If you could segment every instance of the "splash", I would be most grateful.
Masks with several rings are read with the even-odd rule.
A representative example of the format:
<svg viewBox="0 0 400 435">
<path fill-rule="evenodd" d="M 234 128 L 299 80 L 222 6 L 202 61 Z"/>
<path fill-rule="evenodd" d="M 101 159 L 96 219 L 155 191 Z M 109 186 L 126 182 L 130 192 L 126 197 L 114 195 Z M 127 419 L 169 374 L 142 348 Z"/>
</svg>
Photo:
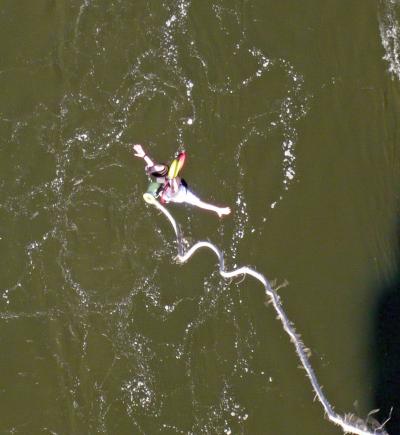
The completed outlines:
<svg viewBox="0 0 400 435">
<path fill-rule="evenodd" d="M 389 66 L 388 70 L 394 78 L 395 75 L 400 80 L 400 24 L 397 15 L 399 11 L 399 2 L 396 0 L 387 0 L 381 2 L 382 10 L 379 22 L 379 26 L 382 44 L 385 51 L 384 60 L 388 62 Z"/>
</svg>

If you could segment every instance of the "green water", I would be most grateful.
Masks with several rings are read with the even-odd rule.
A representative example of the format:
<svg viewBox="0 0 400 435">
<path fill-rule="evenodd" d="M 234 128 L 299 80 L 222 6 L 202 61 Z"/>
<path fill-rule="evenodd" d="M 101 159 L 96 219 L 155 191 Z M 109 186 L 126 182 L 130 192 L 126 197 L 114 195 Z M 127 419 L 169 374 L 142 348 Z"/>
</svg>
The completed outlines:
<svg viewBox="0 0 400 435">
<path fill-rule="evenodd" d="M 249 278 L 241 283 L 223 281 L 216 272 L 215 258 L 205 251 L 181 267 L 174 262 L 176 251 L 172 230 L 165 218 L 141 200 L 147 185 L 142 162 L 133 157 L 131 145 L 140 142 L 155 159 L 168 162 L 183 142 L 189 155 L 183 173 L 192 188 L 203 200 L 232 207 L 232 215 L 222 220 L 208 212 L 178 205 L 169 206 L 189 243 L 206 238 L 224 249 L 228 266 L 250 264 L 278 284 L 289 282 L 280 292 L 285 308 L 312 354 L 311 362 L 328 398 L 339 413 L 353 412 L 364 418 L 376 405 L 373 312 L 385 286 L 397 274 L 397 188 L 399 181 L 398 115 L 400 106 L 397 34 L 396 5 L 391 0 L 309 1 L 214 0 L 210 1 L 90 0 L 3 0 L 0 15 L 0 418 L 1 434 L 261 434 L 298 435 L 342 433 L 325 419 L 289 341 L 266 300 L 261 286 Z"/>
</svg>

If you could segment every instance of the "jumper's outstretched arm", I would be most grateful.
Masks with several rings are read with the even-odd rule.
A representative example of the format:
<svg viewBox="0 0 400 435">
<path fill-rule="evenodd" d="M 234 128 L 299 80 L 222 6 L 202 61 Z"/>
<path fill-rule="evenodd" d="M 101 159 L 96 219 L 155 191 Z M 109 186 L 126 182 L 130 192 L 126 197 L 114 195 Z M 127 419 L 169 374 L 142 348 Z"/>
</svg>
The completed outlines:
<svg viewBox="0 0 400 435">
<path fill-rule="evenodd" d="M 133 147 L 134 151 L 135 151 L 134 155 L 137 157 L 142 158 L 145 160 L 147 167 L 152 166 L 154 166 L 154 162 L 153 161 L 145 152 L 141 144 L 135 144 Z"/>
</svg>

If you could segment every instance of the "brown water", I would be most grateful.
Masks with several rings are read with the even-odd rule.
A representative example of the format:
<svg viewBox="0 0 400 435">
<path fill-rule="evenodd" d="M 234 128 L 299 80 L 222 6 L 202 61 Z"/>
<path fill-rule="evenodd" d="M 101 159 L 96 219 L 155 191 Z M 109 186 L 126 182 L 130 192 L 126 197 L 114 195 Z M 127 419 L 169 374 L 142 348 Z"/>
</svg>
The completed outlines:
<svg viewBox="0 0 400 435">
<path fill-rule="evenodd" d="M 0 434 L 200 434 L 337 434 L 341 432 L 325 420 L 289 342 L 271 308 L 265 306 L 263 288 L 250 279 L 238 284 L 223 282 L 216 272 L 215 259 L 207 253 L 198 254 L 185 266 L 174 264 L 175 244 L 169 223 L 141 199 L 147 184 L 142 163 L 133 157 L 131 145 L 140 142 L 154 158 L 168 162 L 183 142 L 189 155 L 183 174 L 195 192 L 205 200 L 232 207 L 232 216 L 221 220 L 207 212 L 184 206 L 170 205 L 188 240 L 209 239 L 224 250 L 229 266 L 250 264 L 278 284 L 290 282 L 280 293 L 286 309 L 313 355 L 311 361 L 328 398 L 339 413 L 352 412 L 364 417 L 386 398 L 380 420 L 384 420 L 393 401 L 377 381 L 385 370 L 375 342 L 379 304 L 389 286 L 396 293 L 398 233 L 397 220 L 399 169 L 398 128 L 400 63 L 399 6 L 394 0 L 312 1 L 189 1 L 3 0 L 0 15 L 0 295 Z M 390 434 L 400 433 L 393 418 Z"/>
</svg>

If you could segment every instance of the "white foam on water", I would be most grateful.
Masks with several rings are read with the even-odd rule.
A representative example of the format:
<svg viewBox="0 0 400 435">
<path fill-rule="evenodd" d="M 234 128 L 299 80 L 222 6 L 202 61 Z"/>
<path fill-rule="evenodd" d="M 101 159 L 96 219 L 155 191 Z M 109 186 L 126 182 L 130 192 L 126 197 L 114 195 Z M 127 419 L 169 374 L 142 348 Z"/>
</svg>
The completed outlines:
<svg viewBox="0 0 400 435">
<path fill-rule="evenodd" d="M 383 0 L 381 3 L 382 6 L 380 11 L 379 22 L 379 26 L 382 45 L 385 51 L 385 54 L 383 58 L 388 64 L 388 70 L 391 75 L 400 79 L 400 23 L 398 17 L 400 13 L 400 3 L 396 0 Z"/>
<path fill-rule="evenodd" d="M 187 19 L 190 1 L 180 0 L 179 2 L 163 4 L 168 16 L 163 26 L 155 28 L 153 34 L 159 45 L 146 50 L 135 59 L 124 79 L 123 85 L 111 99 L 114 105 L 118 106 L 120 129 L 113 135 L 119 140 L 132 123 L 132 114 L 139 113 L 144 106 L 159 95 L 167 100 L 172 119 L 180 118 L 182 122 L 174 123 L 175 134 L 177 146 L 183 143 L 184 132 L 196 122 L 196 107 L 194 103 L 192 94 L 195 84 L 185 73 L 181 66 L 181 47 L 176 38 L 188 35 L 188 26 Z M 126 84 L 131 84 L 129 95 L 126 95 Z M 148 72 L 152 65 L 154 65 L 153 72 Z M 164 62 L 160 67 L 160 60 Z M 151 27 L 151 22 L 146 24 Z"/>
<path fill-rule="evenodd" d="M 228 380 L 224 380 L 218 401 L 211 405 L 203 406 L 201 410 L 201 416 L 198 417 L 196 423 L 192 429 L 194 433 L 201 433 L 205 432 L 210 433 L 219 433 L 230 434 L 237 433 L 243 422 L 247 420 L 249 414 L 245 407 L 239 402 L 233 389 Z"/>
<path fill-rule="evenodd" d="M 235 86 L 227 85 L 221 88 L 213 88 L 217 92 L 233 94 L 241 90 L 245 90 L 251 83 L 268 73 L 271 68 L 278 68 L 289 80 L 289 87 L 285 90 L 285 95 L 276 114 L 267 111 L 250 116 L 243 129 L 244 133 L 243 138 L 237 146 L 235 157 L 236 164 L 239 174 L 239 178 L 236 189 L 238 193 L 237 196 L 243 196 L 244 174 L 241 168 L 242 151 L 251 143 L 253 138 L 258 136 L 264 139 L 267 146 L 269 136 L 276 130 L 282 132 L 281 154 L 282 158 L 282 190 L 270 204 L 266 204 L 266 210 L 275 210 L 284 198 L 286 193 L 296 179 L 296 145 L 298 137 L 296 123 L 308 114 L 308 98 L 304 91 L 304 79 L 294 68 L 289 61 L 282 59 L 270 59 L 258 49 L 254 47 L 248 51 L 257 61 L 258 67 L 253 74 L 239 83 Z M 236 219 L 236 227 L 233 246 L 232 257 L 237 249 L 239 239 L 242 239 L 246 230 L 252 233 L 256 232 L 246 226 L 248 222 L 256 223 L 247 215 L 245 224 L 242 218 L 243 210 L 239 209 L 237 213 L 240 217 Z M 266 217 L 258 227 L 257 234 L 261 233 Z"/>
<path fill-rule="evenodd" d="M 176 36 L 188 36 L 188 27 L 187 18 L 191 2 L 187 0 L 181 0 L 173 5 L 168 5 L 171 16 L 166 22 L 169 23 L 163 31 L 162 52 L 167 64 L 171 67 L 176 80 L 179 82 L 179 86 L 185 89 L 186 99 L 185 104 L 189 104 L 191 113 L 186 122 L 178 127 L 178 136 L 177 138 L 180 143 L 183 143 L 183 139 L 184 125 L 191 126 L 194 122 L 196 118 L 196 107 L 192 96 L 192 92 L 194 85 L 193 81 L 188 78 L 181 67 L 179 61 L 180 51 L 178 43 L 176 41 Z"/>
<path fill-rule="evenodd" d="M 230 248 L 232 261 L 236 261 L 239 245 L 239 243 L 245 236 L 249 220 L 249 216 L 247 210 L 247 204 L 244 198 L 243 188 L 239 188 L 236 197 L 236 212 L 234 216 L 235 224 L 235 228 Z M 241 179 L 244 179 L 244 174 L 241 174 Z M 240 168 L 240 171 L 243 172 L 243 169 Z"/>
<path fill-rule="evenodd" d="M 223 86 L 209 83 L 210 89 L 214 92 L 222 95 L 233 94 L 245 89 L 252 83 L 262 77 L 274 67 L 281 69 L 291 82 L 291 86 L 286 91 L 286 96 L 282 102 L 276 120 L 269 120 L 270 113 L 267 112 L 253 115 L 249 118 L 247 124 L 250 127 L 244 127 L 244 137 L 238 145 L 235 157 L 238 170 L 240 166 L 241 153 L 244 146 L 251 141 L 253 135 L 264 137 L 267 143 L 268 135 L 275 129 L 279 128 L 283 131 L 282 150 L 282 188 L 286 192 L 296 177 L 296 155 L 295 148 L 297 140 L 297 134 L 296 123 L 308 113 L 308 98 L 304 92 L 304 79 L 286 59 L 271 59 L 264 54 L 260 49 L 253 47 L 248 49 L 248 53 L 256 59 L 259 67 L 248 77 L 237 84 L 233 84 L 228 76 Z M 254 121 L 262 119 L 264 117 L 266 121 L 263 127 L 253 127 Z M 281 195 L 274 201 L 274 208 L 282 199 L 282 195 Z M 244 42 L 242 40 L 239 44 L 243 46 Z M 201 57 L 197 51 L 196 57 Z M 206 65 L 204 59 L 201 64 Z"/>
</svg>

